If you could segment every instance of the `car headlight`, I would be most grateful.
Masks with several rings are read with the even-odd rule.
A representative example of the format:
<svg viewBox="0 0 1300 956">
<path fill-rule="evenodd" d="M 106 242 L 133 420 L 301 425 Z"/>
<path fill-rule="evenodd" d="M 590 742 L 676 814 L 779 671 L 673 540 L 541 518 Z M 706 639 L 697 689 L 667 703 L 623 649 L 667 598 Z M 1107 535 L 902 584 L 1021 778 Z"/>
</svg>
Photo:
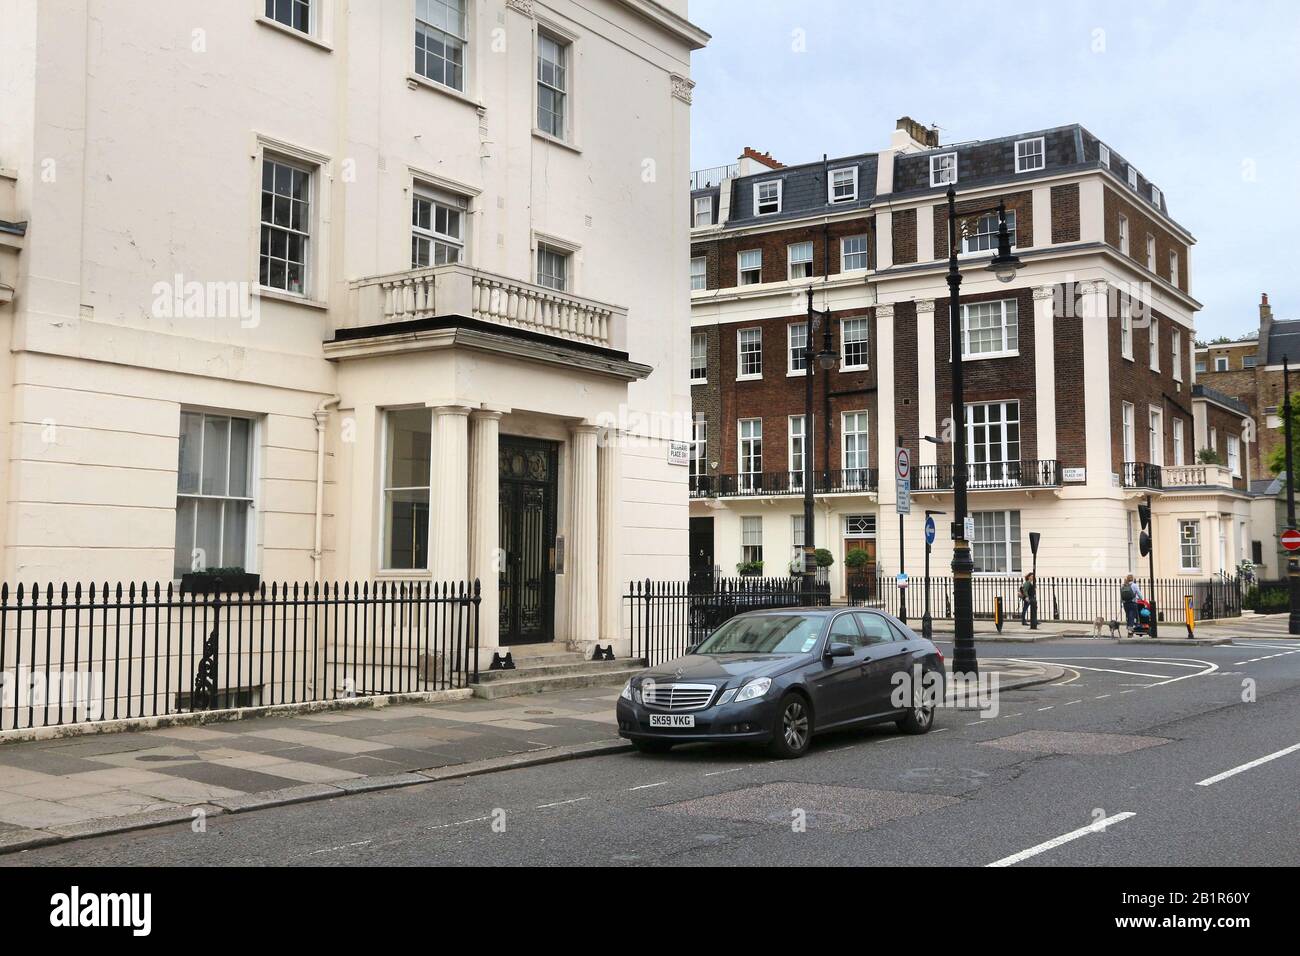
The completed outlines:
<svg viewBox="0 0 1300 956">
<path fill-rule="evenodd" d="M 771 678 L 758 678 L 748 683 L 741 688 L 734 698 L 736 702 L 738 702 L 760 698 L 765 695 L 770 688 L 772 683 Z"/>
</svg>

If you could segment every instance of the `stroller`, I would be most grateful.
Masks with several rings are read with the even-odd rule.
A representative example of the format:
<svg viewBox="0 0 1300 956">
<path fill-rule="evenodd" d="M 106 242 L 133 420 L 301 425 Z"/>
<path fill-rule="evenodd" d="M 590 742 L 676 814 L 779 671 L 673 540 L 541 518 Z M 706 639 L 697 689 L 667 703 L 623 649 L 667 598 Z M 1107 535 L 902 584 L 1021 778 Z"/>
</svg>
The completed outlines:
<svg viewBox="0 0 1300 956">
<path fill-rule="evenodd" d="M 1143 598 L 1136 601 L 1138 610 L 1137 617 L 1137 622 L 1134 632 L 1134 636 L 1149 636 L 1151 627 L 1152 613 L 1151 603 L 1147 599 Z"/>
</svg>

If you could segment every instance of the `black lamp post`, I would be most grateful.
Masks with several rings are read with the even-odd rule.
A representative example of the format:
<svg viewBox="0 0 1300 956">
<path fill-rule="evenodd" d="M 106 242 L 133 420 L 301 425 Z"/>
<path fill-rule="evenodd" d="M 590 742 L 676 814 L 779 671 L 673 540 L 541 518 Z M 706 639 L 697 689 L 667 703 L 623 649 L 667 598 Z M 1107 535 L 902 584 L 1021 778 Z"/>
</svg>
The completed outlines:
<svg viewBox="0 0 1300 956">
<path fill-rule="evenodd" d="M 1292 417 L 1290 398 L 1288 357 L 1283 355 L 1283 403 L 1286 474 L 1287 530 L 1296 530 L 1296 523 L 1294 484 L 1294 455 Z M 1300 634 L 1300 559 L 1294 551 L 1288 551 L 1287 570 L 1289 589 L 1289 612 L 1288 633 L 1292 635 Z"/>
<path fill-rule="evenodd" d="M 949 261 L 948 271 L 952 398 L 955 416 L 954 465 L 954 520 L 952 526 L 954 548 L 951 566 L 953 576 L 954 650 L 953 675 L 976 676 L 978 669 L 974 639 L 972 579 L 974 564 L 965 530 L 967 511 L 967 458 L 962 355 L 963 349 L 959 296 L 962 279 L 958 264 L 958 235 L 955 187 L 947 189 Z M 1021 262 L 1012 252 L 1004 201 L 996 207 L 965 211 L 962 219 L 978 218 L 996 212 L 998 216 L 998 250 L 987 268 L 1002 282 L 1012 282 Z"/>
<path fill-rule="evenodd" d="M 820 324 L 823 330 L 823 347 L 815 356 L 816 364 L 825 369 L 833 367 L 839 359 L 832 345 L 830 312 L 813 309 L 813 288 L 807 288 L 807 326 L 805 340 L 805 409 L 803 433 L 803 485 L 804 541 L 803 578 L 804 605 L 812 606 L 814 602 L 815 539 L 814 534 L 814 476 L 813 443 L 814 367 L 813 336 Z"/>
</svg>

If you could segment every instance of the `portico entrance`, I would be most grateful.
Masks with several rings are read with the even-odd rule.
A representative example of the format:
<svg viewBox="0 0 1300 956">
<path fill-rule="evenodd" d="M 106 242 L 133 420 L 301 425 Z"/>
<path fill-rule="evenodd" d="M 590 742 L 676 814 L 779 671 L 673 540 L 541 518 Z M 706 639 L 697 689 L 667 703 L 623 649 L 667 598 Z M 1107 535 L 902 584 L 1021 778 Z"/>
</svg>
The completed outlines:
<svg viewBox="0 0 1300 956">
<path fill-rule="evenodd" d="M 556 512 L 558 477 L 558 443 L 503 434 L 499 440 L 499 544 L 502 562 L 500 573 L 499 641 L 504 645 L 548 642 L 554 640 Z"/>
</svg>

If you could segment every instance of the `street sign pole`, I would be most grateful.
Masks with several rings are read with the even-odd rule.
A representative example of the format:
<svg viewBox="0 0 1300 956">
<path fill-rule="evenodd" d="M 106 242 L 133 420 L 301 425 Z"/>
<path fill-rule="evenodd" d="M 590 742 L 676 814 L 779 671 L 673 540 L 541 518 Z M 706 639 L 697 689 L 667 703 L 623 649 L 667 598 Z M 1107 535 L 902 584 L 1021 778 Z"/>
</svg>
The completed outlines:
<svg viewBox="0 0 1300 956">
<path fill-rule="evenodd" d="M 1033 596 L 1030 602 L 1030 630 L 1037 630 L 1039 622 L 1038 609 L 1036 563 L 1041 536 L 1039 532 L 1030 532 L 1029 539 L 1031 548 L 1032 560 Z"/>
<path fill-rule="evenodd" d="M 910 511 L 910 454 L 903 444 L 903 436 L 899 435 L 896 456 L 896 475 L 897 483 L 896 506 L 898 512 L 900 533 L 899 542 L 900 551 L 899 578 L 899 619 L 906 624 L 908 618 L 907 609 L 907 593 L 905 563 L 905 517 Z"/>
<path fill-rule="evenodd" d="M 931 550 L 936 534 L 936 527 L 933 516 L 945 512 L 926 510 L 926 516 L 924 538 L 925 542 L 924 563 L 924 609 L 922 621 L 922 634 L 927 640 L 932 638 L 932 625 L 930 583 L 930 562 Z"/>
</svg>

